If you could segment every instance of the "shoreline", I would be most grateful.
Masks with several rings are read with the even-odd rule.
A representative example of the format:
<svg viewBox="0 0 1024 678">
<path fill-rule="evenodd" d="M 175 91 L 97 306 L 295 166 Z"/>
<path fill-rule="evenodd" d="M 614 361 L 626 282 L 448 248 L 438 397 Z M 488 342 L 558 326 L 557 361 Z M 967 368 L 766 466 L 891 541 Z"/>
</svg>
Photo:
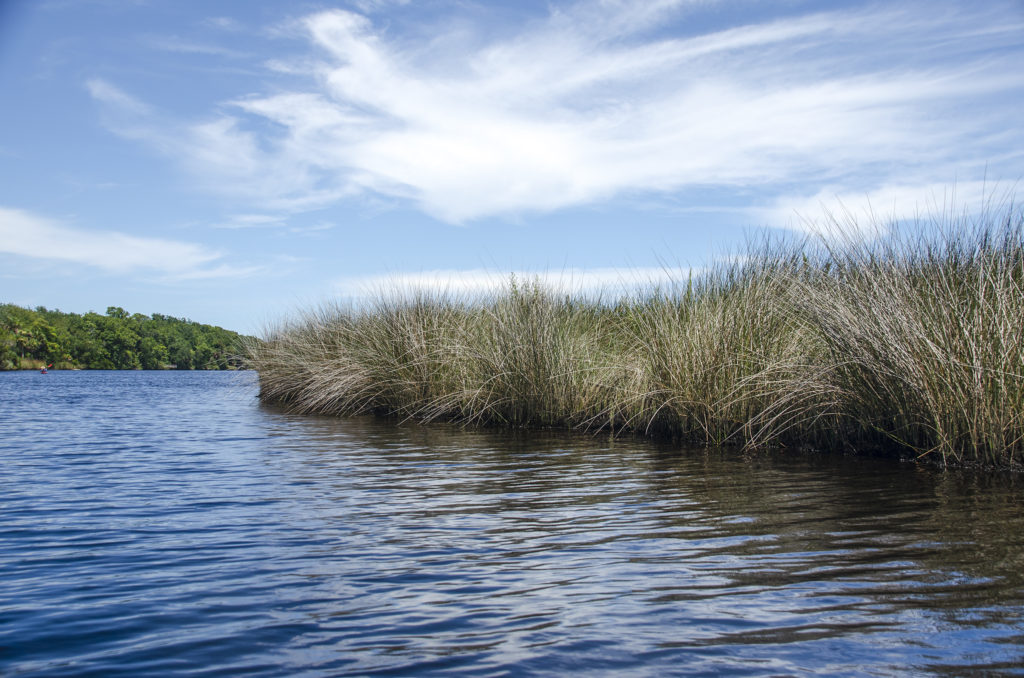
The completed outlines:
<svg viewBox="0 0 1024 678">
<path fill-rule="evenodd" d="M 338 415 L 374 413 L 425 422 L 636 434 L 695 447 L 798 448 L 824 452 L 870 450 L 934 461 L 945 467 L 979 465 L 1005 469 L 1019 468 L 1024 452 L 1024 213 L 1012 212 L 981 222 L 947 219 L 933 235 L 888 224 L 877 227 L 873 240 L 833 222 L 831 239 L 761 244 L 697 277 L 684 278 L 669 290 L 654 288 L 606 302 L 512 278 L 500 292 L 472 299 L 427 293 L 381 295 L 365 308 L 325 307 L 308 311 L 248 347 L 248 364 L 259 373 L 261 401 L 280 403 L 294 412 Z"/>
<path fill-rule="evenodd" d="M 299 412 L 278 401 L 270 401 L 259 397 L 260 405 L 282 414 L 300 414 L 306 417 L 322 417 L 328 419 L 350 419 L 356 421 L 363 419 L 384 423 L 398 428 L 409 425 L 431 429 L 436 426 L 442 432 L 449 428 L 505 436 L 547 439 L 552 437 L 568 441 L 577 440 L 584 442 L 605 438 L 614 445 L 636 443 L 653 446 L 660 452 L 675 454 L 719 454 L 750 461 L 763 460 L 771 461 L 789 458 L 836 458 L 869 460 L 913 468 L 955 472 L 959 474 L 1004 475 L 1024 477 L 1024 463 L 1015 459 L 1011 464 L 998 465 L 978 460 L 945 460 L 932 456 L 915 456 L 903 448 L 893 447 L 857 448 L 839 445 L 826 448 L 818 448 L 807 446 L 774 446 L 750 447 L 734 444 L 713 445 L 695 444 L 683 440 L 639 432 L 634 430 L 611 432 L 607 429 L 598 430 L 549 426 L 526 425 L 515 427 L 490 423 L 467 424 L 451 419 L 420 420 L 382 412 L 366 412 L 355 414 L 334 414 L 311 412 Z"/>
</svg>

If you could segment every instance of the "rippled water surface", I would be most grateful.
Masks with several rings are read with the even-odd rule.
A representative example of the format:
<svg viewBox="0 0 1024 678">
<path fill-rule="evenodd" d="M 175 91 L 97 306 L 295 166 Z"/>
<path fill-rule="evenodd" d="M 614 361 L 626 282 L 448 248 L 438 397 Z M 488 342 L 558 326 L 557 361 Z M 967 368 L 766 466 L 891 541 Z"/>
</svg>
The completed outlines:
<svg viewBox="0 0 1024 678">
<path fill-rule="evenodd" d="M 735 452 L 686 451 L 629 440 L 420 427 L 372 420 L 298 417 L 258 406 L 253 373 L 52 372 L 0 374 L 0 675 L 288 675 L 609 675 L 1024 675 L 1024 478 L 949 472 L 880 460 L 800 455 L 743 457 Z"/>
</svg>

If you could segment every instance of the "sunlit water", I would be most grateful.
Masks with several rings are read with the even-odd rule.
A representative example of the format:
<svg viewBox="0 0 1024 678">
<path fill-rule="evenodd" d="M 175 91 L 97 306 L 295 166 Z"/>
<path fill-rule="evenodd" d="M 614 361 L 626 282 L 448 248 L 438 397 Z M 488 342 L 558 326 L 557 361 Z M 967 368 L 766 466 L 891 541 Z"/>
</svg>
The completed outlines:
<svg viewBox="0 0 1024 678">
<path fill-rule="evenodd" d="M 1024 479 L 1003 474 L 951 473 L 894 461 L 792 454 L 744 457 L 735 452 L 690 451 L 604 437 L 476 432 L 372 420 L 299 417 L 258 406 L 253 373 L 52 372 L 0 374 L 0 676 L 332 675 L 763 675 L 1024 674 Z"/>
</svg>

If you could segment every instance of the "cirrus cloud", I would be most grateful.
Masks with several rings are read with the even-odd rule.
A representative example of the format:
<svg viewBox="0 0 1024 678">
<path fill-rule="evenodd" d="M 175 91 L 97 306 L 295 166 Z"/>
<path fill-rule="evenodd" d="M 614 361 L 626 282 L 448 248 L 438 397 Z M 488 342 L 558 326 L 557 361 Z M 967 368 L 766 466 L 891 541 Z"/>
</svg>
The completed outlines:
<svg viewBox="0 0 1024 678">
<path fill-rule="evenodd" d="M 276 91 L 223 102 L 211 117 L 170 130 L 109 82 L 91 86 L 97 100 L 128 115 L 120 132 L 149 139 L 179 157 L 200 182 L 272 210 L 302 211 L 370 194 L 408 203 L 453 224 L 494 216 L 586 205 L 624 195 L 655 194 L 708 186 L 813 192 L 827 185 L 846 191 L 869 191 L 914 174 L 926 185 L 981 171 L 1024 172 L 1024 136 L 1016 119 L 1021 89 L 1024 23 L 1011 4 L 910 3 L 798 14 L 719 29 L 693 30 L 704 3 L 680 0 L 643 3 L 604 0 L 554 6 L 546 17 L 505 30 L 458 21 L 458 29 L 441 29 L 450 16 L 438 17 L 438 31 L 404 31 L 376 25 L 369 16 L 338 9 L 313 13 L 294 24 L 309 49 L 300 58 L 267 64 L 285 82 Z"/>
<path fill-rule="evenodd" d="M 251 274 L 256 269 L 236 267 L 220 262 L 222 255 L 197 244 L 165 239 L 141 237 L 114 231 L 84 230 L 67 226 L 24 210 L 0 207 L 0 252 L 29 257 L 82 264 L 118 274 L 141 271 L 148 271 L 163 277 L 176 280 L 229 277 Z"/>
<path fill-rule="evenodd" d="M 521 270 L 501 273 L 485 269 L 441 269 L 339 278 L 333 283 L 332 290 L 343 297 L 362 300 L 380 298 L 395 295 L 421 293 L 473 297 L 507 290 L 513 278 L 521 283 L 536 283 L 549 290 L 559 293 L 595 296 L 607 295 L 613 299 L 625 294 L 649 292 L 654 289 L 671 289 L 686 282 L 690 276 L 699 274 L 701 269 L 663 266 L 657 267 L 617 268 L 611 267 L 583 269 L 579 268 L 566 268 L 559 270 Z"/>
</svg>

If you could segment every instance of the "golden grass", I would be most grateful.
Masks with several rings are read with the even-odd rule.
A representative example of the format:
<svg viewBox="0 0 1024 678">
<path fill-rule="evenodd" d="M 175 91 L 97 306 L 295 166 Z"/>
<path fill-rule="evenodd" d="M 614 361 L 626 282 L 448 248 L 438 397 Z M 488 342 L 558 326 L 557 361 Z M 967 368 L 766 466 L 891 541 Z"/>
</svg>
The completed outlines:
<svg viewBox="0 0 1024 678">
<path fill-rule="evenodd" d="M 832 220 L 830 238 L 784 246 L 767 243 L 750 247 L 745 255 L 666 290 L 653 289 L 609 303 L 548 290 L 535 281 L 511 279 L 503 290 L 488 297 L 466 300 L 443 294 L 383 294 L 365 308 L 326 307 L 307 312 L 249 347 L 249 363 L 260 372 L 260 398 L 306 413 L 349 414 L 372 412 L 426 421 L 439 419 L 476 424 L 604 429 L 672 437 L 690 444 L 886 448 L 952 461 L 1012 464 L 1024 449 L 1024 218 L 1012 208 L 1003 218 L 974 221 L 949 218 L 916 230 L 878 228 L 868 235 Z"/>
</svg>

